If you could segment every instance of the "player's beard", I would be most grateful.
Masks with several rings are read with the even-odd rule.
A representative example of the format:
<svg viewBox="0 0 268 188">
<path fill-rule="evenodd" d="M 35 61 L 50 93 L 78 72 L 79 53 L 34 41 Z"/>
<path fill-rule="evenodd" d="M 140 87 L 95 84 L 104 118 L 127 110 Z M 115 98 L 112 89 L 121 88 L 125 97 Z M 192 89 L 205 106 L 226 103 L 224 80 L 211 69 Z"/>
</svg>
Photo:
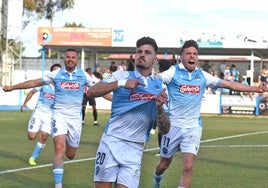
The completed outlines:
<svg viewBox="0 0 268 188">
<path fill-rule="evenodd" d="M 146 68 L 143 64 L 139 64 L 135 66 L 138 68 L 141 69 L 146 69 Z"/>
</svg>

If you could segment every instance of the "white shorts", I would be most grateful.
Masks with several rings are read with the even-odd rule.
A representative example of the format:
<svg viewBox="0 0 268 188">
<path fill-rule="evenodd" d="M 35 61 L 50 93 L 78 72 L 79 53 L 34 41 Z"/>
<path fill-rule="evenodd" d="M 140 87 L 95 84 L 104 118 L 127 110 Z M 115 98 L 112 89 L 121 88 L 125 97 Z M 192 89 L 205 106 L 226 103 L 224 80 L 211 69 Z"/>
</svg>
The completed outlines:
<svg viewBox="0 0 268 188">
<path fill-rule="evenodd" d="M 52 111 L 49 109 L 48 109 L 45 111 L 41 109 L 37 108 L 35 108 L 32 114 L 28 123 L 28 132 L 34 132 L 36 133 L 40 131 L 40 130 L 49 134 L 51 134 L 51 123 Z"/>
<path fill-rule="evenodd" d="M 143 146 L 133 142 L 130 142 L 110 136 L 105 135 L 105 132 L 101 139 L 96 155 L 94 178 L 95 182 L 116 182 L 125 186 L 129 188 L 138 188 L 140 179 L 141 169 L 141 165 L 144 148 Z"/>
<path fill-rule="evenodd" d="M 66 135 L 66 139 L 68 144 L 73 147 L 77 148 L 79 145 L 81 136 L 82 128 L 82 119 L 81 115 L 77 116 L 72 116 L 63 114 L 59 112 L 54 111 L 53 115 L 52 116 L 52 137 L 54 138 L 55 136 L 62 135 Z"/>
<path fill-rule="evenodd" d="M 181 151 L 181 153 L 192 153 L 195 155 L 197 155 L 200 146 L 200 142 L 202 134 L 202 127 L 186 128 L 181 128 L 173 126 L 172 127 L 171 125 L 170 130 L 167 134 L 162 136 L 161 145 L 161 149 L 160 153 L 161 157 L 165 158 L 169 158 L 173 156 L 177 151 Z"/>
</svg>

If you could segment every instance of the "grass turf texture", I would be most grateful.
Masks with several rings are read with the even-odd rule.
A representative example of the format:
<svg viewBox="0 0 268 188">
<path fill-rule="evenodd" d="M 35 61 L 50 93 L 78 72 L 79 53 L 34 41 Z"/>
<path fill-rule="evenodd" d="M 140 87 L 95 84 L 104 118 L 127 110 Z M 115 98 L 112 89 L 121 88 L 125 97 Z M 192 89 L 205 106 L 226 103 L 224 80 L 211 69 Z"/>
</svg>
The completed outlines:
<svg viewBox="0 0 268 188">
<path fill-rule="evenodd" d="M 199 153 L 195 161 L 194 175 L 192 181 L 192 188 L 249 188 L 251 187 L 264 188 L 268 187 L 268 129 L 267 118 L 263 117 L 213 116 L 203 116 L 203 132 L 202 141 Z M 32 111 L 27 111 L 22 113 L 18 111 L 1 111 L 0 116 L 0 188 L 9 188 L 14 187 L 27 188 L 32 187 L 45 188 L 54 186 L 51 165 L 53 153 L 53 144 L 50 137 L 45 149 L 37 160 L 37 167 L 32 167 L 28 165 L 28 160 L 36 143 L 36 140 L 30 142 L 27 138 L 27 124 Z M 92 114 L 90 111 L 86 114 L 85 125 L 83 129 L 81 143 L 76 156 L 75 160 L 71 161 L 65 158 L 65 172 L 63 180 L 64 188 L 93 188 L 93 183 L 94 159 L 99 140 L 110 114 L 109 112 L 99 112 L 99 124 L 102 126 L 93 126 L 93 121 Z M 140 188 L 152 188 L 152 176 L 155 166 L 160 158 L 154 155 L 158 153 L 157 134 L 151 135 L 151 139 L 146 146 L 147 149 L 143 156 L 142 171 Z M 177 187 L 181 170 L 181 154 L 177 153 L 174 157 L 171 165 L 165 174 L 162 188 L 173 188 Z"/>
</svg>

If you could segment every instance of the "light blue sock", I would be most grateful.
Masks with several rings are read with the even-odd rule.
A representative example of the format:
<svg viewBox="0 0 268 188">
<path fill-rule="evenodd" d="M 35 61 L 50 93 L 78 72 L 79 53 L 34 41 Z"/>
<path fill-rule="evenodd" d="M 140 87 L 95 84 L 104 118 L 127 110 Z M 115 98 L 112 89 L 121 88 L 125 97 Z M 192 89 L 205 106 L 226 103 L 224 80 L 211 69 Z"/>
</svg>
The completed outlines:
<svg viewBox="0 0 268 188">
<path fill-rule="evenodd" d="M 39 142 L 37 142 L 33 152 L 31 156 L 32 158 L 36 159 L 38 157 L 45 146 L 46 145 Z"/>
<path fill-rule="evenodd" d="M 164 174 L 160 175 L 156 175 L 154 172 L 154 180 L 157 184 L 161 184 L 163 177 Z"/>
<path fill-rule="evenodd" d="M 54 166 L 52 170 L 53 172 L 54 180 L 55 184 L 62 184 L 63 175 L 64 171 L 64 167 L 62 166 Z"/>
</svg>

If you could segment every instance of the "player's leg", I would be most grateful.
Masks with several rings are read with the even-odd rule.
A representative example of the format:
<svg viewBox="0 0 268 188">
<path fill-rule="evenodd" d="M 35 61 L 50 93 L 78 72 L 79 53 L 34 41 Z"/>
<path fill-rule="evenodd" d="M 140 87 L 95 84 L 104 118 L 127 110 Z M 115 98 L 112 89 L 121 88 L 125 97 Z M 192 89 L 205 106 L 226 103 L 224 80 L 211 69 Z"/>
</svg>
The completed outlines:
<svg viewBox="0 0 268 188">
<path fill-rule="evenodd" d="M 150 132 L 150 134 L 155 134 L 156 129 L 157 125 L 156 121 L 155 121 L 153 126 Z"/>
<path fill-rule="evenodd" d="M 183 158 L 183 163 L 182 174 L 181 176 L 179 185 L 182 187 L 190 187 L 192 177 L 193 173 L 193 168 L 195 155 L 191 153 L 184 153 L 182 154 Z"/>
<path fill-rule="evenodd" d="M 172 157 L 170 158 L 163 158 L 161 157 L 159 162 L 156 167 L 153 177 L 153 188 L 160 188 L 161 186 L 161 185 L 163 178 L 165 170 L 167 169 L 172 161 Z"/>
<path fill-rule="evenodd" d="M 86 105 L 82 105 L 82 111 L 81 109 L 82 113 L 82 125 L 86 124 L 85 123 L 84 118 L 85 120 L 85 117 Z"/>
<path fill-rule="evenodd" d="M 66 148 L 66 135 L 58 135 L 53 138 L 54 144 L 54 149 L 53 166 L 52 171 L 53 173 L 55 185 L 55 188 L 61 188 L 62 186 L 62 181 L 64 172 L 63 159 Z"/>
<path fill-rule="evenodd" d="M 88 100 L 86 94 L 83 95 L 82 107 L 81 112 L 82 110 L 82 125 L 84 125 L 85 121 L 84 122 L 85 117 L 87 102 Z"/>
<path fill-rule="evenodd" d="M 96 106 L 97 105 L 93 105 L 92 108 L 93 112 L 94 124 L 96 126 L 100 125 L 98 123 L 97 117 L 98 117 Z"/>
<path fill-rule="evenodd" d="M 41 127 L 41 120 L 39 115 L 38 117 L 38 109 L 35 109 L 35 110 L 32 115 L 29 121 L 28 126 L 28 139 L 30 140 L 34 140 L 38 135 L 38 133 Z M 31 156 L 28 161 L 29 164 L 32 165 L 36 165 L 35 159 L 37 158 L 43 147 L 42 143 L 38 142 L 37 143 L 35 146 Z"/>
<path fill-rule="evenodd" d="M 30 165 L 36 165 L 35 159 L 36 160 L 39 156 L 41 152 L 42 152 L 46 145 L 46 141 L 49 135 L 47 132 L 40 131 L 39 134 L 39 140 L 36 144 L 34 149 L 28 162 L 29 162 Z"/>
<path fill-rule="evenodd" d="M 153 186 L 154 188 L 158 188 L 161 187 L 161 183 L 162 183 L 165 170 L 168 168 L 172 161 L 172 158 L 177 151 L 179 151 L 179 147 L 180 139 L 179 135 L 180 131 L 180 128 L 173 126 L 171 126 L 170 130 L 167 134 L 163 135 L 162 134 L 160 155 L 161 157 L 159 162 L 156 166 L 155 171 L 153 175 Z"/>
<path fill-rule="evenodd" d="M 78 118 L 79 122 L 74 121 L 74 123 L 68 116 L 64 115 L 59 111 L 54 111 L 52 119 L 52 132 L 54 147 L 54 152 L 52 168 L 53 176 L 54 176 L 55 188 L 60 188 L 62 187 L 62 183 L 64 172 L 64 165 L 63 160 L 66 149 L 66 142 L 68 130 L 68 122 L 73 123 L 80 126 L 82 129 L 82 118 L 80 115 Z"/>
<path fill-rule="evenodd" d="M 41 152 L 42 152 L 46 145 L 46 140 L 47 142 L 48 137 L 51 133 L 51 122 L 52 110 L 49 114 L 48 110 L 46 113 L 40 111 L 39 116 L 39 121 L 41 125 L 39 133 L 39 141 L 37 142 L 32 154 L 29 160 L 29 164 L 32 165 L 36 165 L 35 159 L 36 160 L 39 156 Z"/>
<path fill-rule="evenodd" d="M 96 102 L 95 98 L 89 98 L 88 101 L 89 101 L 89 105 L 93 106 L 92 107 L 93 115 L 94 122 L 94 126 L 98 126 L 99 125 L 98 122 L 98 115 L 96 106 Z"/>
<path fill-rule="evenodd" d="M 183 162 L 182 173 L 180 181 L 179 186 L 184 187 L 190 187 L 193 173 L 194 163 L 195 156 L 196 156 L 199 150 L 200 145 L 200 141 L 202 133 L 202 127 L 194 127 L 190 129 L 182 129 L 183 138 L 181 141 L 180 147 L 183 159 Z"/>
</svg>

